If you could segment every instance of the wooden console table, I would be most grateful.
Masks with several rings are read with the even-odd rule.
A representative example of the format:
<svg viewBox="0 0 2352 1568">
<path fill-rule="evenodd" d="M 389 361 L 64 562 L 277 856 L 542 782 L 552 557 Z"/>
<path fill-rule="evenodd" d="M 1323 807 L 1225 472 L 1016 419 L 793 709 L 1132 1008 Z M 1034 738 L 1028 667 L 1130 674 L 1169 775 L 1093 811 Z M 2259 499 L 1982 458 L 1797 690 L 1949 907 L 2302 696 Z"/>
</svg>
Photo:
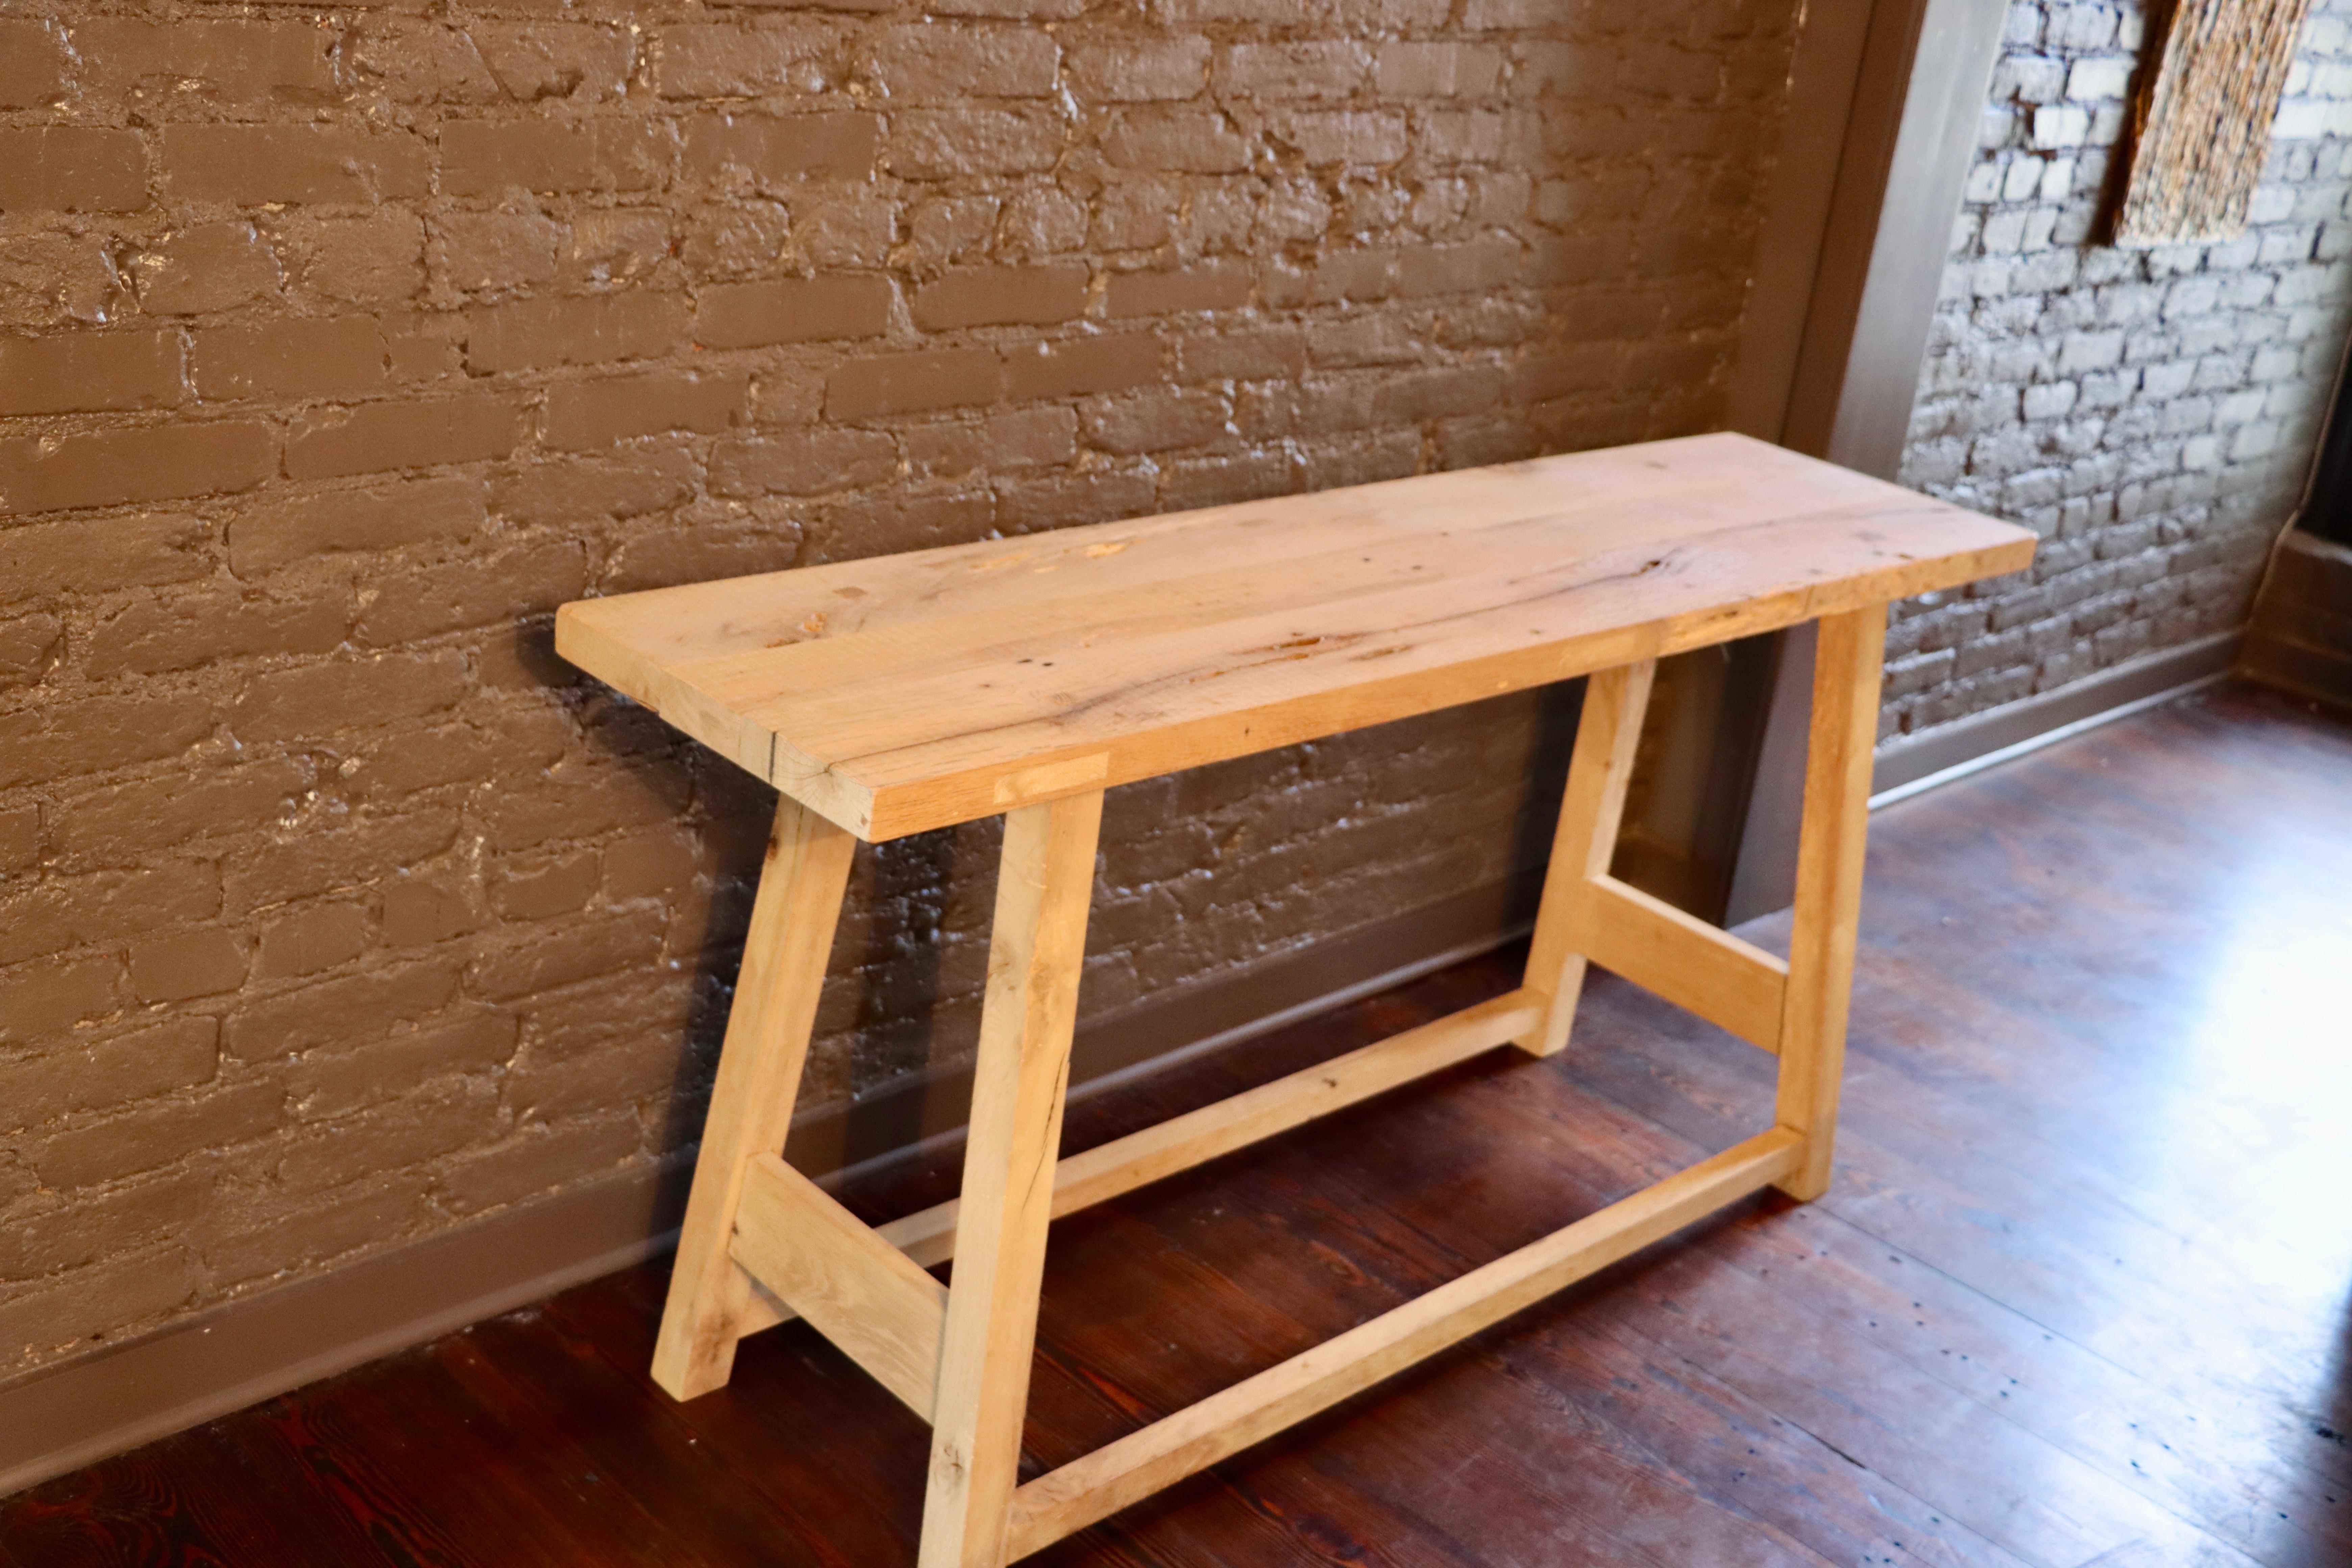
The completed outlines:
<svg viewBox="0 0 2352 1568">
<path fill-rule="evenodd" d="M 1850 987 L 1886 601 L 2024 567 L 2034 547 L 2028 532 L 1742 437 L 1713 435 L 565 605 L 557 620 L 558 650 L 782 791 L 656 1350 L 654 1377 L 681 1400 L 723 1385 L 741 1336 L 802 1314 L 933 1426 L 920 1560 L 925 1568 L 989 1568 L 1023 1556 L 1239 1450 L 1766 1184 L 1810 1200 L 1828 1184 Z M 1048 1222 L 1507 1043 L 1538 1057 L 1562 1049 L 1588 960 L 1622 974 L 1780 1058 L 1775 1125 L 1741 1143 L 1071 1464 L 1022 1485 L 1017 1471 Z M 1055 1163 L 1103 791 L 1121 784 L 1580 675 L 1590 679 L 1524 986 L 1507 995 Z M 855 840 L 880 841 L 1001 813 L 1006 817 L 961 1198 L 874 1229 L 781 1159 Z M 1611 878 L 1611 854 L 1656 658 L 1816 618 L 1820 621 L 1791 952 L 1786 963 Z M 926 1269 L 953 1257 L 950 1286 Z"/>
</svg>

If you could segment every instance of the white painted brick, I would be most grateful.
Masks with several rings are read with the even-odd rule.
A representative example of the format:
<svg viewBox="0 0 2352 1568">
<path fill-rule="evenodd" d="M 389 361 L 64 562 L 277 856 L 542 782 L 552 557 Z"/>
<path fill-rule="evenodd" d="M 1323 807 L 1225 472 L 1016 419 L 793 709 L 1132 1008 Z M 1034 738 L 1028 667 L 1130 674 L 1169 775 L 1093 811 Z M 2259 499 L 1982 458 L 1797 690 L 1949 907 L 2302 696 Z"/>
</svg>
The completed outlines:
<svg viewBox="0 0 2352 1568">
<path fill-rule="evenodd" d="M 2134 62 L 2128 56 L 2076 59 L 2068 69 L 2064 96 L 2069 100 L 2083 102 L 2124 99 L 2127 94 Z"/>
<path fill-rule="evenodd" d="M 2283 99 L 2273 125 L 2272 135 L 2276 140 L 2301 140 L 2315 139 L 2326 133 L 2330 105 L 2323 100 L 2305 98 Z"/>
<path fill-rule="evenodd" d="M 2074 147 L 2083 144 L 2089 135 L 2091 118 L 2087 110 L 2070 104 L 2037 108 L 2032 115 L 2032 144 L 2038 149 L 2055 149 Z"/>
</svg>

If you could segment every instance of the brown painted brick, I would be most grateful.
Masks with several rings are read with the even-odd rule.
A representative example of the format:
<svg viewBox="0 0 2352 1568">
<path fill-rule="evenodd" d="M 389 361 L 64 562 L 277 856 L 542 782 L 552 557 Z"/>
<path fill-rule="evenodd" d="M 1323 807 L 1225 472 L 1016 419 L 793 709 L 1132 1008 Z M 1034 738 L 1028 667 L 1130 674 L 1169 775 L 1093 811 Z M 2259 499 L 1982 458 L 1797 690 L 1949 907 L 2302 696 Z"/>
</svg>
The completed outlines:
<svg viewBox="0 0 2352 1568">
<path fill-rule="evenodd" d="M 525 120 L 450 120 L 440 127 L 441 182 L 444 194 L 464 197 L 494 196 L 509 190 L 528 192 L 644 191 L 661 185 L 675 157 L 674 134 L 667 124 L 625 120 L 596 120 L 575 123 L 533 118 Z"/>
<path fill-rule="evenodd" d="M 459 290 L 508 289 L 551 282 L 558 276 L 557 253 L 565 235 L 562 226 L 541 215 L 517 213 L 452 213 L 436 219 L 436 270 L 449 287 Z"/>
<path fill-rule="evenodd" d="M 471 993 L 495 1001 L 530 996 L 583 981 L 620 973 L 658 963 L 667 921 L 659 910 L 632 910 L 590 921 L 567 922 L 560 936 L 523 944 L 484 950 L 467 969 L 467 985 Z"/>
<path fill-rule="evenodd" d="M 387 550 L 427 541 L 462 541 L 481 531 L 487 520 L 483 482 L 470 477 L 448 476 L 256 500 L 232 519 L 227 531 L 230 565 L 239 576 L 250 576 L 313 555 L 342 552 Z"/>
<path fill-rule="evenodd" d="M 887 330 L 893 290 L 887 279 L 866 276 L 835 276 L 712 286 L 699 292 L 694 332 L 696 340 L 709 348 L 736 348 L 876 335 Z"/>
<path fill-rule="evenodd" d="M 473 1005 L 347 1050 L 322 1049 L 304 1056 L 289 1075 L 288 1087 L 297 1113 L 307 1120 L 337 1115 L 401 1094 L 426 1081 L 454 1073 L 484 1071 L 505 1063 L 514 1053 L 518 1032 L 517 1018 L 501 1009 Z"/>
<path fill-rule="evenodd" d="M 10 963 L 81 945 L 114 942 L 172 924 L 212 919 L 220 912 L 222 897 L 218 868 L 204 862 L 166 862 L 160 865 L 0 885 L 0 963 Z"/>
<path fill-rule="evenodd" d="M 622 837 L 606 846 L 603 855 L 603 890 L 606 899 L 617 901 L 661 896 L 693 885 L 704 868 L 696 840 L 677 826 L 663 826 Z"/>
<path fill-rule="evenodd" d="M 910 310 L 918 325 L 930 331 L 993 324 L 1053 324 L 1079 315 L 1085 305 L 1090 269 L 1081 261 L 1024 267 L 997 267 L 961 269 L 917 289 Z"/>
<path fill-rule="evenodd" d="M 715 447 L 709 459 L 709 485 L 715 495 L 745 496 L 778 493 L 805 495 L 823 493 L 881 482 L 894 477 L 898 469 L 897 446 L 887 436 L 862 431 L 820 430 L 807 433 L 732 440 Z"/>
<path fill-rule="evenodd" d="M 1044 97 L 1054 91 L 1061 53 L 1051 34 L 1038 30 L 927 22 L 885 29 L 872 43 L 871 70 L 883 90 L 894 102 L 940 103 L 968 97 Z"/>
<path fill-rule="evenodd" d="M 1236 173 L 1250 166 L 1251 145 L 1223 115 L 1210 110 L 1132 110 L 1121 111 L 1101 140 L 1104 154 L 1115 166 L 1203 174 Z"/>
<path fill-rule="evenodd" d="M 1388 376 L 1380 384 L 1374 397 L 1375 417 L 1382 422 L 1426 420 L 1445 416 L 1468 414 L 1496 405 L 1504 394 L 1504 378 L 1499 367 L 1475 363 Z"/>
<path fill-rule="evenodd" d="M 686 453 L 653 449 L 609 458 L 581 458 L 524 466 L 499 478 L 492 489 L 491 509 L 504 518 L 527 525 L 577 526 L 583 517 L 633 517 L 675 506 L 691 497 L 696 483 L 692 461 Z"/>
<path fill-rule="evenodd" d="M 255 300 L 275 298 L 280 291 L 280 275 L 274 254 L 251 224 L 230 222 L 200 225 L 172 236 L 137 254 L 131 260 L 142 310 L 152 314 L 202 313 L 230 309 Z"/>
<path fill-rule="evenodd" d="M 514 100 L 527 102 L 555 99 L 583 102 L 616 99 L 624 93 L 635 63 L 635 47 L 631 29 L 602 25 L 535 22 L 519 25 L 475 24 L 467 32 L 499 86 Z"/>
<path fill-rule="evenodd" d="M 1004 109 L 970 108 L 908 110 L 893 116 L 886 154 L 887 167 L 900 178 L 918 180 L 1043 172 L 1051 169 L 1060 157 L 1066 136 L 1064 122 L 1051 110 L 1041 108 Z"/>
<path fill-rule="evenodd" d="M 982 489 L 958 493 L 906 495 L 887 492 L 858 495 L 835 502 L 825 510 L 814 553 L 824 561 L 878 555 L 972 542 L 988 536 L 996 525 L 994 496 Z"/>
<path fill-rule="evenodd" d="M 1348 110 L 1280 112 L 1268 117 L 1269 133 L 1280 143 L 1294 150 L 1311 166 L 1389 164 L 1403 158 L 1407 150 L 1407 123 L 1402 114 L 1382 111 Z"/>
<path fill-rule="evenodd" d="M 683 345 L 687 336 L 688 303 L 684 294 L 633 289 L 610 295 L 536 299 L 476 310 L 467 314 L 467 361 L 476 374 L 589 364 L 663 355 Z"/>
<path fill-rule="evenodd" d="M 215 568 L 208 553 L 213 531 L 203 520 L 175 513 L 146 513 L 17 526 L 0 531 L 0 601 L 59 595 L 94 594 L 124 587 L 158 585 L 210 574 Z"/>
<path fill-rule="evenodd" d="M 538 921 L 579 910 L 596 894 L 600 880 L 600 864 L 596 850 L 583 849 L 549 856 L 506 861 L 489 878 L 488 891 L 491 905 L 502 918 L 511 921 Z"/>
<path fill-rule="evenodd" d="M 1165 389 L 1104 400 L 1088 409 L 1084 424 L 1087 444 L 1099 449 L 1127 455 L 1170 450 L 1217 440 L 1227 434 L 1229 412 L 1224 399 L 1212 393 Z"/>
<path fill-rule="evenodd" d="M 597 766 L 568 762 L 533 781 L 530 790 L 511 790 L 482 806 L 483 826 L 491 847 L 504 853 L 529 849 L 554 840 L 592 837 L 618 828 L 637 827 L 673 819 L 685 807 L 688 784 L 675 771 L 631 770 L 610 764 Z"/>
<path fill-rule="evenodd" d="M 118 410 L 173 406 L 184 398 L 181 334 L 173 331 L 72 332 L 49 338 L 0 338 L 0 415 Z"/>
<path fill-rule="evenodd" d="M 827 380 L 825 408 L 829 416 L 853 419 L 875 415 L 943 408 L 991 402 L 1000 395 L 1003 381 L 1003 368 L 995 353 L 982 350 L 948 350 L 934 353 L 902 354 L 849 362 L 832 372 Z"/>
<path fill-rule="evenodd" d="M 84 89 L 95 94 L 122 98 L 143 108 L 151 101 L 170 101 L 173 108 L 205 102 L 243 108 L 321 104 L 341 96 L 330 52 L 334 35 L 307 22 L 185 18 L 160 21 L 100 16 L 76 21 L 70 29 L 74 47 L 82 61 Z"/>
<path fill-rule="evenodd" d="M 63 648 L 64 625 L 56 616 L 39 614 L 0 619 L 0 689 L 38 683 L 57 666 Z"/>
<path fill-rule="evenodd" d="M 240 490 L 269 476 L 275 466 L 275 437 L 268 426 L 250 421 L 220 421 L 98 431 L 81 435 L 0 440 L 0 514 L 110 505 Z"/>
<path fill-rule="evenodd" d="M 1239 44 L 1227 47 L 1217 59 L 1213 81 L 1221 99 L 1243 104 L 1293 98 L 1334 99 L 1351 96 L 1367 81 L 1371 67 L 1370 50 L 1363 44 L 1350 40 L 1319 40 L 1280 44 Z"/>
<path fill-rule="evenodd" d="M 913 426 L 901 435 L 912 474 L 919 478 L 952 478 L 982 470 L 1002 471 L 1067 463 L 1076 454 L 1076 416 L 1071 408 L 1047 405 L 992 416 L 981 421 Z"/>
<path fill-rule="evenodd" d="M 280 979 L 311 974 L 342 964 L 359 956 L 367 944 L 368 921 L 365 908 L 350 902 L 303 907 L 264 923 L 259 930 L 258 952 L 253 973 L 260 979 Z"/>
<path fill-rule="evenodd" d="M 1177 100 L 1196 97 L 1205 89 L 1211 48 L 1208 39 L 1196 37 L 1120 38 L 1116 42 L 1074 46 L 1068 55 L 1068 74 L 1075 90 L 1083 99 L 1100 101 Z"/>
<path fill-rule="evenodd" d="M 129 212 L 149 205 L 146 157 L 137 136 L 129 131 L 54 126 L 28 129 L 0 130 L 0 211 Z"/>
<path fill-rule="evenodd" d="M 131 944 L 128 953 L 131 989 L 140 1001 L 151 1004 L 176 1001 L 236 990 L 245 983 L 248 962 L 236 932 L 226 929 L 211 928 L 150 938 Z"/>
<path fill-rule="evenodd" d="M 67 94 L 71 86 L 71 62 L 61 30 L 54 23 L 36 20 L 0 20 L 0 109 L 36 109 L 47 107 Z"/>
<path fill-rule="evenodd" d="M 76 776 L 177 754 L 212 731 L 216 717 L 205 705 L 181 696 L 163 697 L 100 697 L 44 705 L 0 716 L 0 788 L 39 783 L 47 784 Z"/>
<path fill-rule="evenodd" d="M 1176 346 L 1180 378 L 1184 381 L 1294 379 L 1304 373 L 1306 366 L 1305 335 L 1296 327 L 1281 327 L 1255 332 L 1212 334 L 1181 340 Z"/>
<path fill-rule="evenodd" d="M 1199 261 L 1181 270 L 1120 272 L 1109 277 L 1106 298 L 1106 313 L 1114 318 L 1239 308 L 1248 302 L 1253 270 L 1248 263 L 1236 260 Z"/>
<path fill-rule="evenodd" d="M 380 1037 L 396 1025 L 413 1023 L 440 1012 L 457 994 L 460 973 L 453 961 L 435 957 L 409 964 L 373 969 L 243 1004 L 226 1018 L 221 1039 L 225 1054 L 236 1060 L 253 1062 L 301 1053 L 325 1046 L 347 1046 Z"/>
<path fill-rule="evenodd" d="M 26 1153 L 46 1186 L 68 1189 L 166 1166 L 191 1153 L 230 1146 L 267 1135 L 280 1124 L 286 1105 L 282 1088 L 266 1079 L 227 1083 L 199 1098 L 159 1100 L 92 1125 L 58 1133 L 30 1144 Z"/>
<path fill-rule="evenodd" d="M 37 803 L 27 803 L 0 809 L 0 878 L 29 870 L 38 858 L 42 838 L 42 808 Z"/>
<path fill-rule="evenodd" d="M 428 194 L 429 148 L 421 139 L 403 132 L 374 132 L 325 125 L 180 124 L 163 129 L 163 165 L 172 195 L 178 200 L 215 201 L 241 205 L 310 203 L 371 204 L 420 197 Z"/>
<path fill-rule="evenodd" d="M 520 547 L 495 556 L 469 558 L 460 563 L 378 578 L 379 595 L 362 612 L 353 638 L 362 646 L 394 646 L 452 631 L 551 613 L 561 604 L 581 597 L 586 590 L 587 566 L 583 544 L 563 541 Z"/>
<path fill-rule="evenodd" d="M 1157 510 L 1155 477 L 1150 472 L 1132 468 L 1097 468 L 1078 475 L 1002 483 L 996 487 L 998 527 L 1009 534 L 1148 515 Z"/>
<path fill-rule="evenodd" d="M 426 1178 L 421 1171 L 404 1171 L 343 1184 L 316 1201 L 289 1209 L 284 1193 L 266 1186 L 231 1190 L 238 1197 L 252 1192 L 267 1194 L 247 1205 L 215 1203 L 207 1208 L 200 1236 L 214 1287 L 230 1287 L 296 1270 L 306 1270 L 361 1249 L 376 1250 L 411 1238 L 435 1219 L 426 1201 Z"/>
<path fill-rule="evenodd" d="M 1396 291 L 1400 296 L 1415 297 L 1454 292 L 1483 292 L 1517 283 L 1524 258 L 1520 246 L 1512 239 L 1492 239 L 1458 245 L 1408 247 L 1400 256 Z"/>
<path fill-rule="evenodd" d="M 1276 265 L 1265 271 L 1261 286 L 1265 304 L 1279 308 L 1301 305 L 1334 303 L 1343 300 L 1366 301 L 1386 298 L 1394 288 L 1398 267 L 1397 253 L 1385 247 L 1370 247 L 1325 252 L 1306 268 Z"/>
<path fill-rule="evenodd" d="M 1496 89 L 1504 61 L 1503 52 L 1491 47 L 1454 43 L 1387 41 L 1380 47 L 1374 79 L 1381 93 L 1415 98 L 1487 95 Z"/>
<path fill-rule="evenodd" d="M 317 1191 L 348 1183 L 353 1171 L 396 1171 L 431 1160 L 494 1135 L 500 1122 L 496 1089 L 471 1077 L 432 1081 L 405 1095 L 320 1126 L 291 1142 L 274 1172 L 282 1188 L 296 1193 Z"/>
<path fill-rule="evenodd" d="M 427 945 L 473 931 L 484 924 L 486 917 L 473 898 L 470 879 L 462 887 L 446 879 L 410 877 L 388 884 L 383 890 L 382 925 L 384 942 L 395 946 Z"/>
<path fill-rule="evenodd" d="M 520 396 L 474 395 L 437 400 L 371 404 L 327 410 L 297 419 L 289 432 L 285 458 L 286 473 L 298 479 L 325 478 L 403 468 L 464 462 L 509 455 L 523 437 L 527 402 Z"/>
<path fill-rule="evenodd" d="M 557 1186 L 577 1182 L 625 1163 L 639 1152 L 643 1139 L 634 1110 L 623 1108 L 569 1121 L 556 1126 L 536 1124 L 520 1129 L 506 1141 L 457 1160 L 436 1177 L 435 1200 L 454 1212 L 467 1214 L 509 1204 Z"/>
<path fill-rule="evenodd" d="M 1042 343 L 1007 352 L 1004 369 L 1006 396 L 1015 401 L 1082 394 L 1119 391 L 1160 382 L 1165 375 L 1162 341 L 1148 335 L 1071 339 L 1051 344 Z"/>
<path fill-rule="evenodd" d="M 548 447 L 573 450 L 595 449 L 629 437 L 675 431 L 717 434 L 747 418 L 750 386 L 749 373 L 686 371 L 563 384 L 549 391 L 541 438 Z"/>
<path fill-rule="evenodd" d="M 195 333 L 194 376 L 198 395 L 208 400 L 328 397 L 362 395 L 385 389 L 388 382 L 388 351 L 377 321 L 367 317 L 280 321 L 263 327 L 207 329 Z"/>
<path fill-rule="evenodd" d="M 125 1105 L 160 1094 L 212 1081 L 218 1068 L 217 1020 L 200 1016 L 177 1019 L 94 1043 L 77 1042 L 0 1069 L 0 1128 L 36 1127 L 60 1116 L 103 1107 Z M 0 1022 L 0 1039 L 8 1037 L 6 1022 Z M 0 1007 L 0 1021 L 15 1016 Z"/>
<path fill-rule="evenodd" d="M 282 223 L 274 236 L 293 287 L 311 301 L 331 307 L 401 304 L 415 299 L 425 284 L 425 226 L 417 215 L 400 207 L 386 207 L 362 217 L 327 216 L 298 212 Z"/>
<path fill-rule="evenodd" d="M 325 661 L 255 675 L 228 716 L 240 739 L 248 742 L 309 738 L 438 712 L 455 705 L 466 693 L 464 662 L 450 653 Z"/>
<path fill-rule="evenodd" d="M 797 19 L 779 26 L 751 27 L 720 24 L 671 26 L 657 30 L 652 46 L 652 79 L 656 91 L 665 98 L 753 97 L 778 90 L 821 90 L 837 70 L 838 37 L 833 27 Z"/>
<path fill-rule="evenodd" d="M 67 1272 L 52 1286 L 15 1296 L 0 1306 L 0 1342 L 20 1347 L 23 1359 L 38 1362 L 104 1343 L 108 1332 L 89 1326 L 100 1318 L 128 1327 L 166 1315 L 191 1305 L 205 1278 L 198 1258 L 183 1247 L 171 1245 L 121 1252 L 89 1267 Z"/>
<path fill-rule="evenodd" d="M 737 174 L 765 189 L 792 177 L 817 175 L 863 180 L 872 172 L 880 142 L 881 121 L 872 114 L 840 112 L 782 116 L 744 112 L 699 114 L 686 121 L 683 167 L 689 177 L 709 180 Z"/>
<path fill-rule="evenodd" d="M 87 638 L 83 657 L 86 674 L 101 679 L 127 672 L 149 674 L 192 668 L 241 656 L 330 652 L 342 641 L 352 623 L 349 603 L 341 591 L 298 599 L 281 599 L 205 591 L 167 599 L 142 598 L 97 625 Z"/>
<path fill-rule="evenodd" d="M 0 969 L 0 1045 L 20 1048 L 46 1037 L 62 1034 L 86 1020 L 105 1015 L 119 1005 L 114 997 L 122 969 L 119 958 L 108 955 L 8 965 Z M 16 1103 L 12 1095 L 0 1094 L 0 1126 L 29 1126 L 57 1112 L 53 1110 L 36 1114 Z M 116 1098 L 111 1086 L 96 1081 L 85 1087 L 95 1101 Z"/>
</svg>

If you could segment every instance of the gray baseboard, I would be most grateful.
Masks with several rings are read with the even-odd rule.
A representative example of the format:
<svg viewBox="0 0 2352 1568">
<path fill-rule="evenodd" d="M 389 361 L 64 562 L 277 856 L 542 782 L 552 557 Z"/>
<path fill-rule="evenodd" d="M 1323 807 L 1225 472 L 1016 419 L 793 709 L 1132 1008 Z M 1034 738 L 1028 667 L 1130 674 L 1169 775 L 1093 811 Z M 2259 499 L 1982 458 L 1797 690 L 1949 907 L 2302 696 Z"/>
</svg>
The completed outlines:
<svg viewBox="0 0 2352 1568">
<path fill-rule="evenodd" d="M 1874 767 L 1872 805 L 1884 805 L 2059 735 L 2168 697 L 2227 673 L 2235 662 L 2242 635 L 2232 631 L 2134 659 L 2067 685 L 1887 744 L 1879 750 Z"/>
<path fill-rule="evenodd" d="M 23 1375 L 0 1386 L 0 1497 L 656 1256 L 673 1245 L 689 1173 L 683 1156 L 559 1193 L 414 1244 L 208 1309 L 153 1331 Z M 1331 938 L 1083 1025 L 1073 1047 L 1074 1100 L 1480 953 L 1522 934 L 1532 918 L 1533 879 L 1525 885 L 1499 883 Z M 896 1083 L 852 1106 L 825 1108 L 796 1123 L 789 1152 L 830 1187 L 929 1154 L 960 1136 L 971 1088 L 968 1069 Z M 877 1130 L 893 1130 L 896 1141 L 876 1149 Z"/>
</svg>

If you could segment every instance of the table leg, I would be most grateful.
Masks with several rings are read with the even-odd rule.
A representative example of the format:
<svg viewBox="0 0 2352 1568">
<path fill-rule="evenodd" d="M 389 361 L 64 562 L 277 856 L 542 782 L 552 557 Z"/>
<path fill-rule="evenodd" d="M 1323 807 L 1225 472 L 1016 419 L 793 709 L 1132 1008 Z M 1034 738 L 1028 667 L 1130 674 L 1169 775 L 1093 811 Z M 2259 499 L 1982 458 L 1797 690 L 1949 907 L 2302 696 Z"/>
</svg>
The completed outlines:
<svg viewBox="0 0 2352 1568">
<path fill-rule="evenodd" d="M 1885 605 L 1822 617 L 1814 673 L 1790 952 L 1780 1030 L 1776 1121 L 1806 1138 L 1804 1162 L 1777 1186 L 1801 1202 L 1820 1196 L 1829 1185 L 1857 933 L 1874 751 L 1877 734 Z"/>
<path fill-rule="evenodd" d="M 1591 879 L 1609 872 L 1656 663 L 1647 659 L 1589 676 L 1560 813 L 1525 974 L 1524 987 L 1543 1000 L 1542 1017 L 1537 1026 L 1513 1043 L 1538 1057 L 1554 1054 L 1566 1045 L 1588 961 L 1570 945 L 1579 903 Z"/>
<path fill-rule="evenodd" d="M 923 1568 L 996 1568 L 1005 1561 L 1008 1509 L 1015 1487 L 1086 929 L 1103 796 L 1097 791 L 1007 812 L 944 1337 L 919 1560 Z"/>
<path fill-rule="evenodd" d="M 653 1363 L 654 1380 L 676 1398 L 690 1399 L 725 1384 L 751 1298 L 750 1279 L 730 1253 L 747 1163 L 757 1155 L 779 1153 L 784 1143 L 856 842 L 853 836 L 786 796 L 780 799 L 757 893 Z"/>
</svg>

